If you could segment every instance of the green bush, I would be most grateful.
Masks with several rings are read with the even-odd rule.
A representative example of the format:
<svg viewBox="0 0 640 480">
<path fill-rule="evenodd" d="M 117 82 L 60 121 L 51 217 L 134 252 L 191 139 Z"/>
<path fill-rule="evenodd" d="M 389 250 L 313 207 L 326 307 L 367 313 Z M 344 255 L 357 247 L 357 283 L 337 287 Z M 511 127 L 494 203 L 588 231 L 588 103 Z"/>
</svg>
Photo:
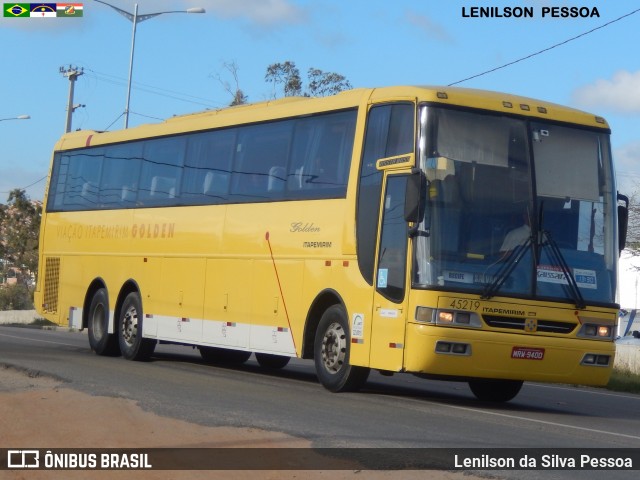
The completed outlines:
<svg viewBox="0 0 640 480">
<path fill-rule="evenodd" d="M 18 284 L 16 285 L 8 285 L 0 288 L 0 310 L 29 310 L 34 308 L 33 299 L 33 293 L 27 286 Z"/>
</svg>

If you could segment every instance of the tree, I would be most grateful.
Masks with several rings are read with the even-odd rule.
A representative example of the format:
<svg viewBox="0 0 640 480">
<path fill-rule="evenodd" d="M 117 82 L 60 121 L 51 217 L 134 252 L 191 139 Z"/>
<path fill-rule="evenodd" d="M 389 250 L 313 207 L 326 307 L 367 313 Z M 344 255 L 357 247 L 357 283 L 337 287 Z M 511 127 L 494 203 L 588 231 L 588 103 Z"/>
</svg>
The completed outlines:
<svg viewBox="0 0 640 480">
<path fill-rule="evenodd" d="M 227 92 L 232 96 L 232 100 L 229 105 L 230 106 L 242 105 L 247 103 L 248 98 L 240 88 L 239 85 L 239 79 L 238 72 L 239 68 L 235 61 L 223 62 L 223 68 L 231 74 L 234 82 L 234 87 L 227 81 L 223 80 L 220 74 L 216 74 L 216 78 Z"/>
<path fill-rule="evenodd" d="M 273 84 L 274 98 L 275 96 L 275 89 L 278 84 L 283 84 L 284 97 L 294 96 L 298 96 L 302 94 L 302 82 L 299 71 L 294 62 L 286 61 L 283 63 L 275 63 L 268 66 L 265 76 L 265 81 Z"/>
<path fill-rule="evenodd" d="M 2 258 L 6 264 L 12 265 L 20 269 L 23 283 L 28 280 L 27 271 L 36 274 L 38 269 L 38 244 L 42 205 L 38 202 L 32 202 L 22 189 L 14 189 L 9 194 L 7 206 L 2 206 L 0 217 L 0 241 Z"/>
<path fill-rule="evenodd" d="M 294 62 L 287 61 L 283 63 L 275 63 L 268 66 L 265 76 L 265 81 L 273 84 L 273 96 L 276 97 L 275 91 L 278 85 L 282 85 L 284 97 L 304 95 L 305 96 L 312 97 L 332 95 L 352 88 L 350 82 L 342 75 L 332 72 L 325 72 L 316 68 L 310 68 L 307 72 L 308 87 L 303 92 L 303 83 L 299 71 Z"/>
<path fill-rule="evenodd" d="M 333 95 L 345 90 L 348 90 L 353 88 L 349 81 L 342 75 L 331 72 L 324 72 L 318 69 L 310 68 L 308 71 L 308 76 L 309 84 L 308 91 L 311 96 L 322 96 Z"/>
</svg>

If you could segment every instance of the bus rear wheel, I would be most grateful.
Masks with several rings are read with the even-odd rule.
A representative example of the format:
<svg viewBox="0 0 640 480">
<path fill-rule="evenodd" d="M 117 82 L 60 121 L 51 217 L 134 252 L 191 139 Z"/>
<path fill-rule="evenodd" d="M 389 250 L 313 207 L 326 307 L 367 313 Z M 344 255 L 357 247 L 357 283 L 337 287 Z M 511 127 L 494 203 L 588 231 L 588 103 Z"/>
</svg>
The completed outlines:
<svg viewBox="0 0 640 480">
<path fill-rule="evenodd" d="M 471 390 L 478 400 L 492 402 L 506 402 L 512 400 L 520 391 L 523 385 L 524 381 L 506 380 L 478 379 L 469 381 L 468 383 Z"/>
<path fill-rule="evenodd" d="M 326 310 L 322 316 L 317 329 L 314 344 L 314 358 L 317 376 L 320 382 L 324 387 L 333 392 L 358 391 L 365 383 L 369 374 L 369 368 L 354 366 L 349 363 L 350 338 L 347 317 L 345 310 L 341 305 L 333 305 Z"/>
<path fill-rule="evenodd" d="M 285 367 L 290 361 L 290 357 L 270 354 L 262 353 L 256 353 L 255 356 L 257 361 L 260 366 L 265 368 L 272 369 L 280 369 Z"/>
<path fill-rule="evenodd" d="M 126 297 L 121 307 L 118 325 L 118 338 L 120 347 L 123 357 L 129 360 L 141 361 L 145 361 L 149 359 L 153 353 L 156 343 L 155 339 L 146 339 L 142 337 L 143 329 L 143 313 L 141 300 L 138 292 L 131 292 Z"/>
<path fill-rule="evenodd" d="M 251 355 L 251 352 L 214 347 L 199 346 L 200 354 L 203 360 L 209 363 L 216 363 L 221 364 L 225 363 L 230 364 L 242 364 L 248 360 Z"/>
<path fill-rule="evenodd" d="M 108 333 L 109 319 L 109 309 L 107 292 L 105 288 L 101 288 L 93 295 L 89 309 L 88 318 L 88 336 L 91 349 L 97 354 L 103 356 L 118 356 L 120 353 L 117 336 Z"/>
</svg>

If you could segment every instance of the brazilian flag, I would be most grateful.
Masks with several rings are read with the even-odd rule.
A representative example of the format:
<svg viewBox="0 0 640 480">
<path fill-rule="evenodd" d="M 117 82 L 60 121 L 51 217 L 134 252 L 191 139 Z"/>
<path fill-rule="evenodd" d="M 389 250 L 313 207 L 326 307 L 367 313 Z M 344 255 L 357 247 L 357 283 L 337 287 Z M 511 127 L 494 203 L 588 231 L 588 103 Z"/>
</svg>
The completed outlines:
<svg viewBox="0 0 640 480">
<path fill-rule="evenodd" d="M 30 3 L 4 3 L 3 8 L 4 17 L 30 17 Z"/>
</svg>

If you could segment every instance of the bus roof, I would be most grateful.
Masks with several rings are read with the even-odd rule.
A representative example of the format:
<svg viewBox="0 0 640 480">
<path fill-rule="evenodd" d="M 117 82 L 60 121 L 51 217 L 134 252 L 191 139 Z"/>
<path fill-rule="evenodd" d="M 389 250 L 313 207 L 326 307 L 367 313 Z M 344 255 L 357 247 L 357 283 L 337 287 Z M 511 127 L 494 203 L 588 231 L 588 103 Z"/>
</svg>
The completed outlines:
<svg viewBox="0 0 640 480">
<path fill-rule="evenodd" d="M 55 149 L 57 151 L 181 133 L 198 131 L 283 118 L 357 107 L 365 103 L 374 103 L 413 100 L 435 104 L 465 107 L 576 124 L 609 131 L 608 123 L 602 118 L 586 112 L 544 101 L 499 92 L 455 87 L 421 86 L 395 86 L 389 87 L 352 89 L 329 97 L 291 97 L 176 116 L 159 123 L 142 125 L 128 129 L 109 132 L 101 132 L 90 130 L 82 130 L 66 134 L 57 142 Z"/>
</svg>

